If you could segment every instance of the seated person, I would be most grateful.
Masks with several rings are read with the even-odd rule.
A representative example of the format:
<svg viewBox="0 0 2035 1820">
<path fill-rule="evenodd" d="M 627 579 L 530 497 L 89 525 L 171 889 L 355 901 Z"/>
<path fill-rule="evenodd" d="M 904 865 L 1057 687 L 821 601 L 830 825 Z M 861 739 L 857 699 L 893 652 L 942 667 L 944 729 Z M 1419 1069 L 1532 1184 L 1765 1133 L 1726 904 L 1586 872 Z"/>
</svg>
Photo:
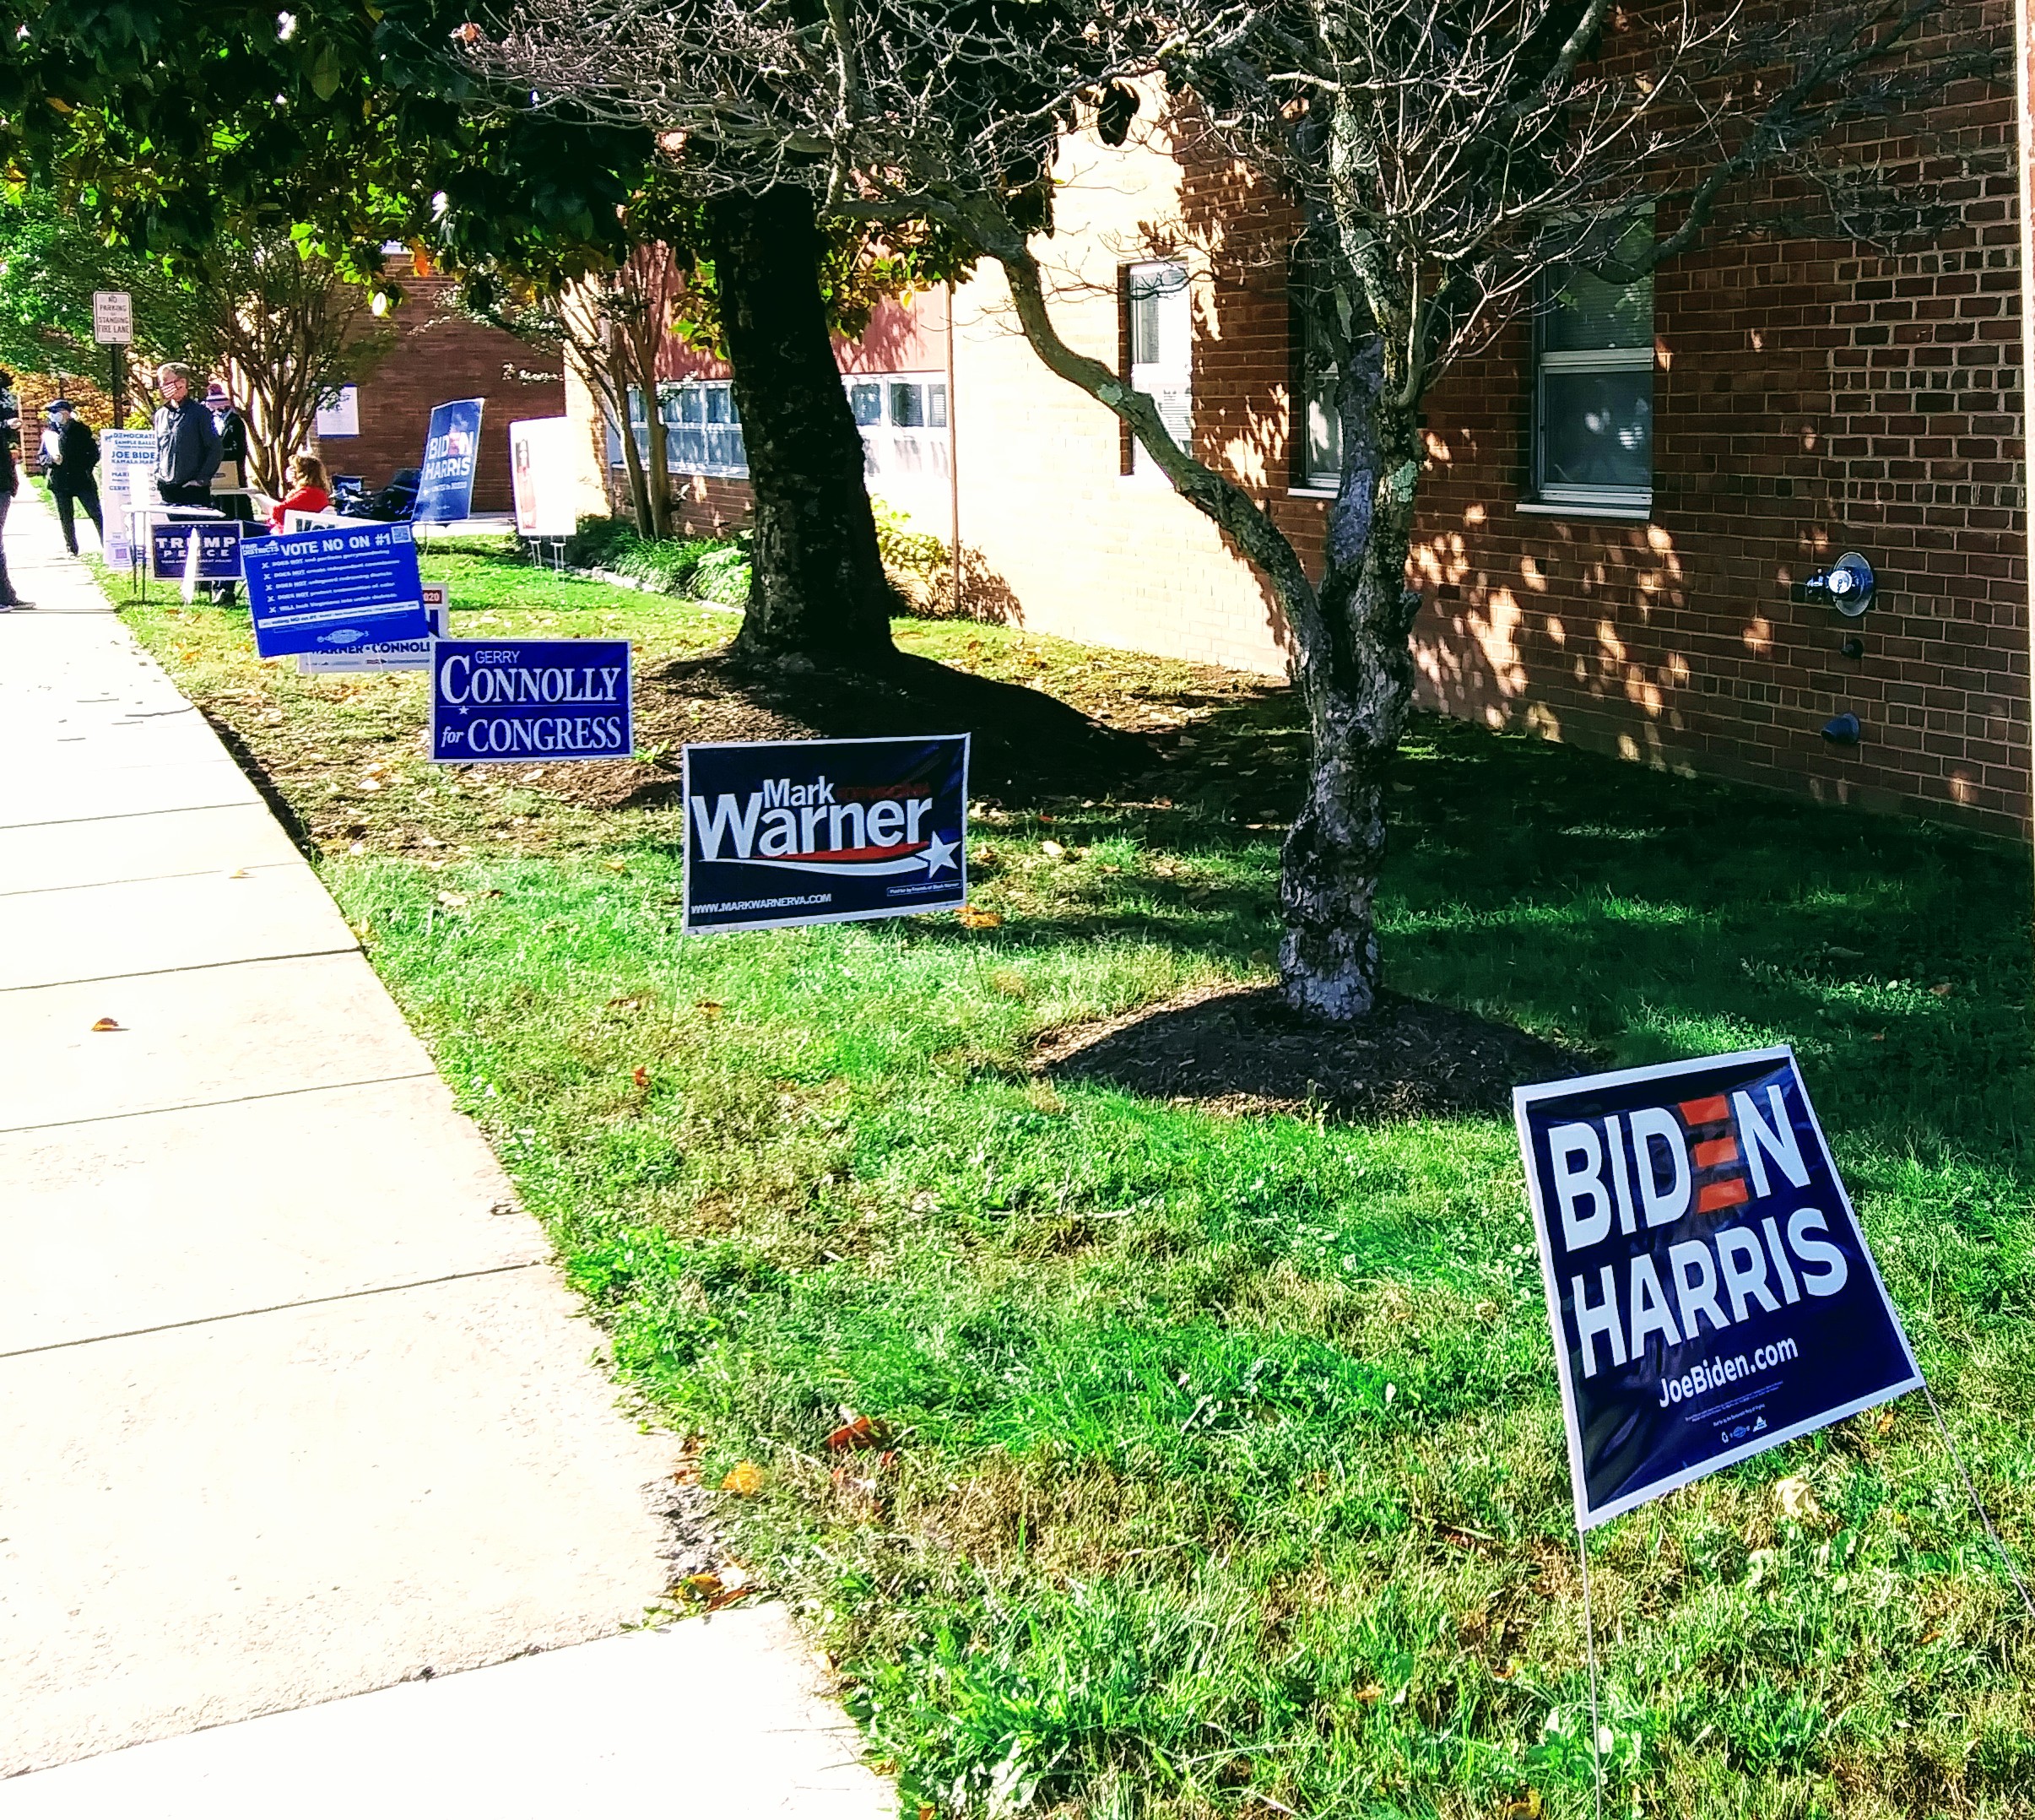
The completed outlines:
<svg viewBox="0 0 2035 1820">
<path fill-rule="evenodd" d="M 269 523 L 278 533 L 284 528 L 286 512 L 324 512 L 332 506 L 324 465 L 317 457 L 298 454 L 290 463 L 290 490 L 269 512 Z"/>
</svg>

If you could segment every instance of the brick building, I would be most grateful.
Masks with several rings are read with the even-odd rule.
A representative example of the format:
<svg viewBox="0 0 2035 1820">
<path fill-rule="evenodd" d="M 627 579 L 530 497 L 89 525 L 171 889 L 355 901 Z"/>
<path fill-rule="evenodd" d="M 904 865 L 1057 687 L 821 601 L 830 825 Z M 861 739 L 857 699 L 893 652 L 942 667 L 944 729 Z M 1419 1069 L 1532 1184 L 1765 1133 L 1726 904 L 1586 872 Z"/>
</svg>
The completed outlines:
<svg viewBox="0 0 2035 1820">
<path fill-rule="evenodd" d="M 361 475 L 371 489 L 386 484 L 398 469 L 420 465 L 430 410 L 440 403 L 471 398 L 484 399 L 481 454 L 473 502 L 477 512 L 506 512 L 511 504 L 507 426 L 512 420 L 564 415 L 566 407 L 562 363 L 556 349 L 542 349 L 458 315 L 447 301 L 454 281 L 417 265 L 408 252 L 391 256 L 388 274 L 400 284 L 404 298 L 391 318 L 397 337 L 393 349 L 349 390 L 339 408 L 321 414 L 317 451 L 332 473 Z"/>
<path fill-rule="evenodd" d="M 1967 816 L 2007 832 L 2027 827 L 2029 795 L 2028 627 L 2021 452 L 2019 235 L 2012 94 L 1968 84 L 1908 137 L 1850 149 L 1893 165 L 1919 160 L 1964 218 L 1925 249 L 1883 256 L 1852 245 L 1771 237 L 1713 246 L 1622 291 L 1585 280 L 1452 370 L 1426 402 L 1428 455 L 1411 575 L 1426 599 L 1414 634 L 1423 698 L 1433 707 L 1683 770 L 1721 774 L 1873 807 Z M 1133 450 L 1113 415 L 1044 370 L 1016 332 L 993 269 L 946 299 L 929 296 L 842 357 L 871 454 L 871 491 L 893 493 L 888 438 L 923 420 L 916 459 L 946 480 L 950 505 L 899 501 L 943 538 L 957 516 L 971 575 L 1030 629 L 1278 674 L 1291 653 L 1278 608 L 1245 561 Z M 1156 396 L 1177 432 L 1255 492 L 1311 562 L 1318 562 L 1334 451 L 1287 298 L 1293 218 L 1235 171 L 1190 166 L 1151 135 L 1118 152 L 1075 139 L 1064 151 L 1049 259 L 1061 333 Z M 736 425 L 711 474 L 674 444 L 680 501 L 695 527 L 739 520 L 745 505 Z M 1800 594 L 1807 575 L 1855 549 L 1879 571 L 1878 599 L 1855 623 Z M 675 350 L 667 413 L 709 412 L 712 376 Z M 2012 42 L 2011 14 L 1993 3 L 1945 26 Z M 1859 744 L 1832 745 L 1820 730 L 1841 712 L 1859 717 Z"/>
</svg>

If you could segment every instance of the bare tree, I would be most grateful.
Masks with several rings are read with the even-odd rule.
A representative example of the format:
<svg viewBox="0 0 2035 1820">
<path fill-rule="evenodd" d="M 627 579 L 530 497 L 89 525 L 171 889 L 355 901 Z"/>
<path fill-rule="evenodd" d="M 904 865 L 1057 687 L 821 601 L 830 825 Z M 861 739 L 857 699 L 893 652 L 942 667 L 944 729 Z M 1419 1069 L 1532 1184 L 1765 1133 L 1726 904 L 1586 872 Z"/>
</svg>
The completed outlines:
<svg viewBox="0 0 2035 1820">
<path fill-rule="evenodd" d="M 1294 635 L 1314 749 L 1307 799 L 1285 842 L 1281 886 L 1283 990 L 1295 1007 L 1339 1020 L 1366 1016 L 1380 990 L 1373 902 L 1385 844 L 1385 775 L 1410 701 L 1409 552 L 1424 454 L 1420 404 L 1448 361 L 1574 268 L 1629 280 L 1735 222 L 1728 211 L 1751 179 L 1783 177 L 1846 198 L 1848 223 L 1879 184 L 1843 159 L 1844 128 L 1907 108 L 1995 61 L 1984 41 L 1944 49 L 1942 0 L 1852 0 L 1795 9 L 1682 0 L 1633 11 L 1594 0 L 1075 0 L 1023 8 L 923 0 L 832 0 L 810 9 L 731 0 L 525 0 L 497 29 L 465 28 L 463 56 L 533 106 L 556 100 L 659 128 L 676 182 L 704 197 L 798 185 L 830 213 L 941 222 L 1001 266 L 1022 331 L 1047 366 L 1118 414 L 1181 494 L 1231 536 L 1274 588 Z M 1250 490 L 1173 441 L 1154 401 L 1060 335 L 1034 239 L 1050 225 L 1052 171 L 1062 134 L 1081 127 L 1119 144 L 1139 110 L 1161 97 L 1166 133 L 1182 157 L 1235 156 L 1289 196 L 1300 216 L 1307 309 L 1334 364 L 1342 467 L 1318 582 Z"/>
<path fill-rule="evenodd" d="M 617 263 L 574 276 L 552 274 L 536 280 L 491 274 L 484 284 L 469 276 L 463 288 L 474 314 L 522 338 L 557 344 L 618 431 L 633 515 L 641 536 L 668 537 L 672 522 L 666 454 L 668 436 L 660 408 L 658 363 L 663 343 L 679 311 L 685 290 L 685 268 L 664 246 L 638 245 Z M 646 422 L 642 442 L 635 436 L 633 404 L 640 402 Z"/>
<path fill-rule="evenodd" d="M 366 377 L 394 345 L 393 330 L 376 311 L 374 295 L 367 287 L 343 279 L 330 259 L 303 250 L 289 235 L 277 231 L 222 241 L 184 280 L 186 341 L 181 355 L 225 376 L 247 425 L 251 475 L 260 489 L 278 497 L 286 491 L 290 458 L 312 447 L 319 405 L 342 386 Z"/>
</svg>

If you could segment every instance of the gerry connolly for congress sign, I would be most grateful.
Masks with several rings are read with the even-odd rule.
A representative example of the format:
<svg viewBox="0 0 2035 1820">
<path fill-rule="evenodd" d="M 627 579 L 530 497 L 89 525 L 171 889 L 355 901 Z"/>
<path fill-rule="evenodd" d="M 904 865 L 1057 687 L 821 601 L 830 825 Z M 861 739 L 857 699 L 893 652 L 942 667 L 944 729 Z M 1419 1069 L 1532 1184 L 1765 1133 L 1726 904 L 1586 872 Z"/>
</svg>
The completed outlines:
<svg viewBox="0 0 2035 1820">
<path fill-rule="evenodd" d="M 1585 1530 L 1705 1474 L 1917 1387 L 1923 1382 L 1834 1167 L 1791 1051 L 1783 1048 L 1521 1088 L 1513 1097 L 1562 1389 L 1578 1522 Z"/>
</svg>

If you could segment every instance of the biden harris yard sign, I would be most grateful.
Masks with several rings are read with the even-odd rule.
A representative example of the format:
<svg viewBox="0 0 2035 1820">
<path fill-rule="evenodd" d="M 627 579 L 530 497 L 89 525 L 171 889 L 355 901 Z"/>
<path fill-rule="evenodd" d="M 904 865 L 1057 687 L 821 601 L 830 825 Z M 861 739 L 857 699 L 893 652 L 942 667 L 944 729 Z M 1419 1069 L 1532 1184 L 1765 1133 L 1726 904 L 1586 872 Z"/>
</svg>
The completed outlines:
<svg viewBox="0 0 2035 1820">
<path fill-rule="evenodd" d="M 1782 1048 L 1519 1088 L 1513 1096 L 1562 1390 L 1578 1524 L 1585 1530 L 1708 1473 L 1915 1388 L 1923 1381 L 1836 1170 L 1791 1050 Z"/>
<path fill-rule="evenodd" d="M 966 896 L 965 837 L 968 735 L 694 745 L 685 748 L 683 789 L 687 816 L 684 926 L 688 934 L 867 919 L 961 907 Z"/>
<path fill-rule="evenodd" d="M 608 761 L 629 758 L 633 750 L 629 642 L 577 639 L 550 641 L 436 641 L 431 644 L 431 757 L 441 762 Z"/>
</svg>

